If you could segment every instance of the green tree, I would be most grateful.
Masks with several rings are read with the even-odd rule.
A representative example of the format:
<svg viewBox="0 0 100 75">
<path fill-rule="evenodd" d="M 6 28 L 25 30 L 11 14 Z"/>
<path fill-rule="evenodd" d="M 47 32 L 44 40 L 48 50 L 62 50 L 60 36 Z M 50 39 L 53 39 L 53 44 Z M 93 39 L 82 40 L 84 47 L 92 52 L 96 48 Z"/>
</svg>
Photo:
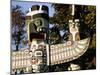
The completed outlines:
<svg viewBox="0 0 100 75">
<path fill-rule="evenodd" d="M 55 25 L 54 28 L 53 26 L 50 30 L 49 28 L 50 32 L 49 30 L 49 40 L 50 44 L 57 44 L 61 42 L 61 38 L 59 30 Z"/>
</svg>

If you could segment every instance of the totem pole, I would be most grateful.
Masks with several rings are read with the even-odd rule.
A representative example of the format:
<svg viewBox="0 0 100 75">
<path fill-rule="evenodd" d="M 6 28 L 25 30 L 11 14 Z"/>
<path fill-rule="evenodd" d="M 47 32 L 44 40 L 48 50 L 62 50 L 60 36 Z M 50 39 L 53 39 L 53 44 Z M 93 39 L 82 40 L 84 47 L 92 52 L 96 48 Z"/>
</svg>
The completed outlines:
<svg viewBox="0 0 100 75">
<path fill-rule="evenodd" d="M 31 54 L 32 52 L 32 59 L 30 60 L 32 65 L 32 71 L 35 72 L 41 72 L 42 68 L 43 69 L 47 62 L 46 57 L 47 57 L 46 54 L 47 56 L 46 51 L 46 44 L 45 46 L 46 40 L 46 35 L 49 22 L 48 23 L 49 19 L 48 12 L 48 7 L 43 5 L 39 6 L 37 5 L 33 5 L 29 11 L 26 16 L 26 20 L 27 30 L 28 38 L 30 49 Z"/>
</svg>

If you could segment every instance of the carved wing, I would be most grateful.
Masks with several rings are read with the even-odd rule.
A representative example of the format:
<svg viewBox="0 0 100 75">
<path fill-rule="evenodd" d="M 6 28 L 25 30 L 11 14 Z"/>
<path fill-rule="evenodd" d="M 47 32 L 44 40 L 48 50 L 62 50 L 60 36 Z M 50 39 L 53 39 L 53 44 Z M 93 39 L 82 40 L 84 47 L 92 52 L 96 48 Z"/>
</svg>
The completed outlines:
<svg viewBox="0 0 100 75">
<path fill-rule="evenodd" d="M 59 44 L 53 45 L 50 46 L 50 50 L 49 53 L 50 51 L 49 58 L 49 63 L 50 61 L 49 65 L 61 64 L 62 63 L 71 61 L 78 58 L 84 54 L 86 52 L 89 45 L 90 38 L 87 38 L 82 40 L 76 41 L 69 41 L 63 44 Z M 48 59 L 48 55 L 47 53 L 47 57 Z"/>
</svg>

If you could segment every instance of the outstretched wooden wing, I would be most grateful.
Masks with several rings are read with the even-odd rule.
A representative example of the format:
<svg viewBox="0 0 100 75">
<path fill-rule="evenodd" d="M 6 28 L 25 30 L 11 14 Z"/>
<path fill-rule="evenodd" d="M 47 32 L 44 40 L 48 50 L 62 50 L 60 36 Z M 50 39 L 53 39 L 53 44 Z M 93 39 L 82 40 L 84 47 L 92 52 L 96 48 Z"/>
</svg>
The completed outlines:
<svg viewBox="0 0 100 75">
<path fill-rule="evenodd" d="M 91 38 L 87 38 L 82 40 L 76 41 L 69 41 L 63 44 L 59 44 L 53 45 L 50 46 L 50 50 L 49 53 L 50 51 L 49 56 L 47 52 L 47 59 L 48 61 L 46 62 L 49 62 L 49 65 L 61 64 L 62 63 L 71 61 L 78 58 L 83 55 L 86 51 L 89 45 L 90 39 Z M 49 57 L 49 61 L 48 59 Z"/>
</svg>

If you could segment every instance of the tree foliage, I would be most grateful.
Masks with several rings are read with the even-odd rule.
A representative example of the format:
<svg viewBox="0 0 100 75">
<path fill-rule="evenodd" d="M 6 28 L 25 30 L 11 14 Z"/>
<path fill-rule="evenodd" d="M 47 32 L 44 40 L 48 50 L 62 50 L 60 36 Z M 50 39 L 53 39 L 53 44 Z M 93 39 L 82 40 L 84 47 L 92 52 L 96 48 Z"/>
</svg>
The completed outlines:
<svg viewBox="0 0 100 75">
<path fill-rule="evenodd" d="M 50 30 L 49 33 L 49 38 L 50 40 L 49 39 L 50 42 L 48 43 L 53 44 L 57 44 L 61 42 L 61 38 L 58 27 L 56 26 L 53 27 L 48 30 Z"/>
<path fill-rule="evenodd" d="M 12 21 L 11 28 L 11 35 L 13 44 L 12 42 L 12 44 L 16 46 L 16 50 L 19 50 L 19 46 L 25 37 L 25 35 L 24 35 L 26 31 L 25 31 L 24 27 L 25 29 L 25 16 L 23 12 L 22 11 L 20 6 L 16 5 L 17 6 L 12 6 L 11 13 L 11 23 Z"/>
</svg>

